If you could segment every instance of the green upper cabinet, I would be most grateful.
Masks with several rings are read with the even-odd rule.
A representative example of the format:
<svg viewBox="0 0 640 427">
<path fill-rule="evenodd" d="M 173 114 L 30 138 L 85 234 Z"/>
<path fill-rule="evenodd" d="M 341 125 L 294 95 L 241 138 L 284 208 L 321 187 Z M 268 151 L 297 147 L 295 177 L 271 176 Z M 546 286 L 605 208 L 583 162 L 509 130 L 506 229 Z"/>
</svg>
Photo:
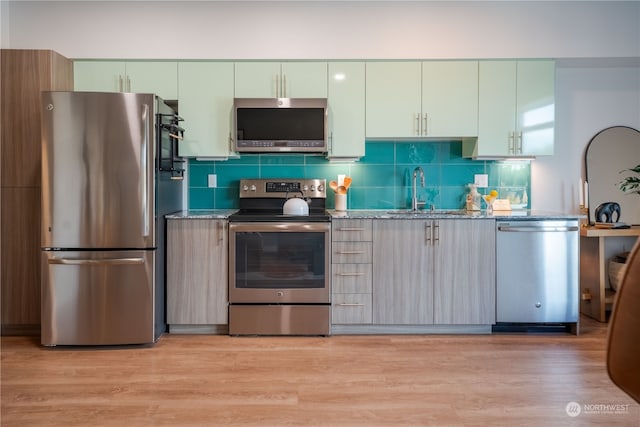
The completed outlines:
<svg viewBox="0 0 640 427">
<path fill-rule="evenodd" d="M 478 61 L 435 61 L 422 63 L 422 135 L 426 137 L 475 137 L 478 133 Z"/>
<path fill-rule="evenodd" d="M 371 62 L 366 64 L 366 136 L 383 138 L 406 137 L 420 137 L 421 93 L 421 62 Z"/>
<path fill-rule="evenodd" d="M 476 157 L 507 157 L 552 155 L 554 150 L 554 137 L 555 115 L 554 86 L 555 69 L 553 60 L 532 60 L 530 61 L 481 61 L 479 68 L 479 130 L 477 143 L 465 143 L 464 155 Z"/>
<path fill-rule="evenodd" d="M 121 92 L 125 90 L 126 67 L 125 62 L 111 61 L 80 61 L 76 60 L 74 63 L 74 90 L 79 91 Z"/>
<path fill-rule="evenodd" d="M 519 141 L 518 148 L 518 155 L 554 155 L 555 101 L 555 65 L 552 60 L 546 61 L 519 61 L 517 65 L 517 104 L 516 129 Z"/>
<path fill-rule="evenodd" d="M 296 98 L 327 98 L 327 62 L 236 62 L 235 67 L 235 97 L 242 98 L 277 98 L 281 97 Z"/>
<path fill-rule="evenodd" d="M 407 138 L 472 137 L 477 135 L 478 91 L 478 61 L 428 61 L 426 62 L 375 62 L 367 63 L 366 91 L 366 135 L 372 138 Z"/>
<path fill-rule="evenodd" d="M 328 67 L 329 74 L 328 89 L 329 121 L 329 151 L 326 157 L 337 159 L 356 159 L 365 155 L 365 62 L 329 62 Z"/>
<path fill-rule="evenodd" d="M 230 62 L 180 62 L 178 65 L 179 115 L 184 118 L 182 125 L 185 129 L 184 138 L 179 144 L 179 155 L 187 157 L 202 157 L 227 158 L 230 152 L 231 117 L 234 93 L 233 89 L 234 73 L 234 64 Z"/>
<path fill-rule="evenodd" d="M 141 93 L 154 93 L 164 99 L 169 99 L 173 100 L 178 98 L 178 90 L 177 85 L 178 81 L 177 70 L 177 62 L 151 62 L 142 61 L 138 62 L 126 62 L 126 69 L 127 75 L 130 81 L 130 91 Z"/>
<path fill-rule="evenodd" d="M 178 95 L 177 88 L 177 62 L 171 61 L 102 61 L 74 61 L 74 87 L 76 91 L 134 92 L 139 93 L 154 93 L 164 99 L 177 99 Z"/>
</svg>

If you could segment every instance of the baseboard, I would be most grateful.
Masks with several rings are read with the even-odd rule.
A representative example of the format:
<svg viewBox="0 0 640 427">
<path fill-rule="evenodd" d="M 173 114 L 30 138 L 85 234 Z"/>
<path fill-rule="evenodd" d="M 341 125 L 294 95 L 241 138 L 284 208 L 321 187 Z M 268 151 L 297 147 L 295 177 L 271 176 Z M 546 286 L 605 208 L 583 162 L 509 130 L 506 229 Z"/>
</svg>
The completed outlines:
<svg viewBox="0 0 640 427">
<path fill-rule="evenodd" d="M 41 332 L 41 328 L 39 324 L 22 324 L 8 325 L 4 324 L 1 325 L 0 334 L 3 336 L 39 336 Z"/>
</svg>

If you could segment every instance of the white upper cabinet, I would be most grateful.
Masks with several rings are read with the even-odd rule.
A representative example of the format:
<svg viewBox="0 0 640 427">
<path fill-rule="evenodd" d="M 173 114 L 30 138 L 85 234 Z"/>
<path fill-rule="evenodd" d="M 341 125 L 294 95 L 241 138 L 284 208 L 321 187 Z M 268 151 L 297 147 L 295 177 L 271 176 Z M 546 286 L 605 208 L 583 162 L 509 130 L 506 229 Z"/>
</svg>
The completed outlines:
<svg viewBox="0 0 640 427">
<path fill-rule="evenodd" d="M 366 136 L 376 138 L 398 137 L 405 138 L 470 137 L 477 135 L 478 90 L 478 61 L 428 61 L 426 62 L 375 62 L 367 63 L 367 82 L 366 86 L 367 104 Z"/>
<path fill-rule="evenodd" d="M 328 92 L 329 118 L 329 151 L 327 157 L 332 158 L 357 159 L 365 155 L 365 62 L 332 62 L 328 64 L 329 73 Z"/>
<path fill-rule="evenodd" d="M 547 155 L 553 155 L 554 146 L 555 107 L 554 94 L 554 62 L 550 60 L 533 60 L 531 61 L 481 61 L 479 70 L 479 130 L 477 143 L 471 145 L 465 149 L 465 155 L 476 157 L 509 157 Z"/>
<path fill-rule="evenodd" d="M 171 61 L 88 61 L 74 61 L 74 90 L 79 91 L 128 92 L 143 93 L 153 93 L 164 99 L 178 99 L 177 82 L 177 62 Z"/>
<path fill-rule="evenodd" d="M 230 62 L 180 62 L 178 65 L 179 113 L 184 119 L 182 125 L 185 129 L 184 138 L 179 144 L 179 155 L 187 157 L 204 157 L 227 158 L 230 153 L 231 118 L 234 93 L 233 89 L 234 73 L 234 64 Z"/>
<path fill-rule="evenodd" d="M 327 98 L 327 62 L 236 62 L 235 67 L 235 98 L 278 98 L 282 97 L 293 98 Z"/>
</svg>

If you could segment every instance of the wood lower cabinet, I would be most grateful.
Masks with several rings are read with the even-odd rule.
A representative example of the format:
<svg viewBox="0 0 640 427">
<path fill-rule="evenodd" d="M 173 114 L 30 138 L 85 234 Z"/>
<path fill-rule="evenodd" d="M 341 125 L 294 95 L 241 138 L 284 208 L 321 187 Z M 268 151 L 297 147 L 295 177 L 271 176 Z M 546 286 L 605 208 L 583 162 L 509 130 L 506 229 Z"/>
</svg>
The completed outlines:
<svg viewBox="0 0 640 427">
<path fill-rule="evenodd" d="M 470 219 L 459 220 L 438 220 L 439 241 L 435 242 L 434 259 L 434 324 L 495 324 L 495 285 L 496 269 L 495 246 L 495 224 L 494 220 Z"/>
<path fill-rule="evenodd" d="M 371 324 L 372 320 L 372 220 L 364 219 L 333 219 L 332 225 L 332 324 Z"/>
<path fill-rule="evenodd" d="M 170 332 L 177 330 L 179 326 L 212 325 L 228 325 L 228 293 L 227 289 L 228 263 L 228 228 L 226 219 L 169 219 L 167 228 L 167 320 Z"/>
<path fill-rule="evenodd" d="M 398 325 L 433 324 L 433 255 L 434 247 L 431 243 L 432 230 L 431 225 L 433 221 L 415 220 L 411 219 L 405 220 L 386 219 L 373 221 L 373 324 Z"/>
<path fill-rule="evenodd" d="M 486 325 L 495 323 L 495 222 L 489 219 L 388 220 L 374 220 L 373 227 L 373 324 L 382 325 Z"/>
<path fill-rule="evenodd" d="M 1 308 L 2 334 L 40 333 L 40 288 L 41 284 L 40 251 L 41 143 L 40 115 L 41 107 L 41 92 L 51 90 L 73 90 L 73 70 L 72 61 L 50 50 L 25 50 L 3 49 L 1 53 L 1 127 L 0 132 L 1 158 L 1 195 L 2 199 L 1 226 Z"/>
</svg>

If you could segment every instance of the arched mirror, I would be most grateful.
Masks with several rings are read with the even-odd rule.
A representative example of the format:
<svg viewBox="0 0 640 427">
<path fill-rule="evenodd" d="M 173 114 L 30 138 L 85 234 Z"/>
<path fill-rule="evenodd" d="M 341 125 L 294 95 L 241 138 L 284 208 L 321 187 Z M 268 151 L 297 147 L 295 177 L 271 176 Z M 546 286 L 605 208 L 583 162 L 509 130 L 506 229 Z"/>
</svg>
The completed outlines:
<svg viewBox="0 0 640 427">
<path fill-rule="evenodd" d="M 629 127 L 621 126 L 616 126 L 602 130 L 592 138 L 587 146 L 585 156 L 585 164 L 586 178 L 588 182 L 588 215 L 590 223 L 594 223 L 596 219 L 595 210 L 601 204 L 607 202 L 614 202 L 619 204 L 621 211 L 619 221 L 631 225 L 640 225 L 640 187 L 633 188 L 633 185 L 627 185 L 625 192 L 622 184 L 626 181 L 632 183 L 635 178 L 640 179 L 640 174 L 631 170 L 640 166 L 640 131 Z"/>
</svg>

